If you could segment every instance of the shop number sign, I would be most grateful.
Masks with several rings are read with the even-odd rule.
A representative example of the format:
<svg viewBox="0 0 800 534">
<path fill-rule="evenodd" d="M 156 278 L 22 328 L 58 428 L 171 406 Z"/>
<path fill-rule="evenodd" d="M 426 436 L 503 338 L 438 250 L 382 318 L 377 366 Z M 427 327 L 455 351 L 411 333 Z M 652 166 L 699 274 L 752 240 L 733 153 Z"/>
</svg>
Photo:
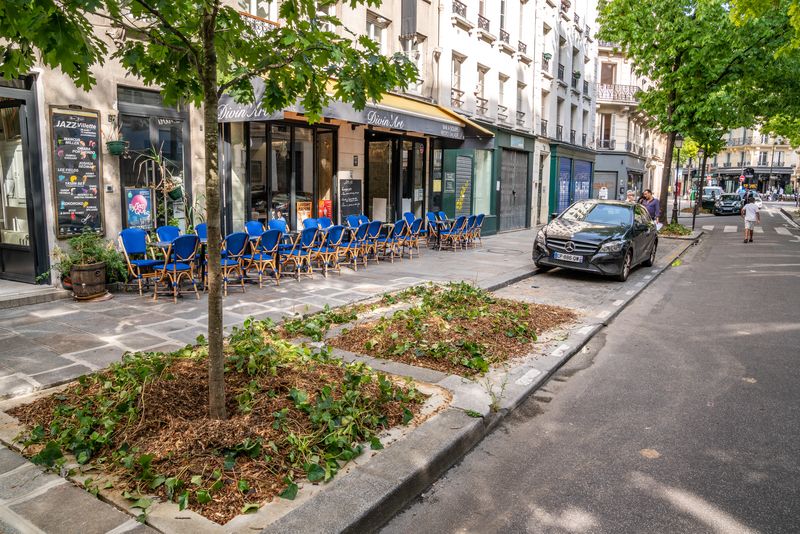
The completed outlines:
<svg viewBox="0 0 800 534">
<path fill-rule="evenodd" d="M 103 204 L 100 165 L 100 115 L 98 111 L 90 110 L 77 110 L 51 107 L 52 154 L 53 168 L 54 192 L 56 203 L 56 227 L 58 237 L 68 237 L 79 234 L 87 230 L 103 233 Z"/>
</svg>

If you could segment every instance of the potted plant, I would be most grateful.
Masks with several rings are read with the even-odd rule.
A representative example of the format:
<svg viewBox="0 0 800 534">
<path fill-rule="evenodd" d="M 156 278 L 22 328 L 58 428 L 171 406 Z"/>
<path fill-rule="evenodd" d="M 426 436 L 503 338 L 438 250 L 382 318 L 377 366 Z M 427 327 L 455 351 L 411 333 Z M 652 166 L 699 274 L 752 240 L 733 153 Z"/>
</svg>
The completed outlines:
<svg viewBox="0 0 800 534">
<path fill-rule="evenodd" d="M 543 56 L 546 61 L 548 61 L 552 58 L 552 54 L 547 52 L 543 53 Z"/>
<path fill-rule="evenodd" d="M 106 140 L 106 147 L 110 155 L 118 156 L 123 155 L 127 152 L 129 144 L 128 141 L 125 141 L 121 130 L 122 124 L 117 122 L 112 125 L 108 134 L 104 132 L 104 136 Z"/>
<path fill-rule="evenodd" d="M 579 71 L 574 71 L 573 73 L 573 77 L 577 78 L 575 79 L 580 79 L 581 75 L 581 72 Z"/>
<path fill-rule="evenodd" d="M 112 243 L 104 239 L 97 233 L 88 230 L 83 233 L 68 240 L 68 248 L 64 249 L 58 246 L 54 247 L 51 270 L 58 271 L 61 275 L 62 286 L 66 289 L 72 289 L 76 299 L 85 300 L 97 297 L 106 293 L 106 282 L 124 282 L 127 278 L 127 269 L 124 258 L 115 248 Z"/>
</svg>

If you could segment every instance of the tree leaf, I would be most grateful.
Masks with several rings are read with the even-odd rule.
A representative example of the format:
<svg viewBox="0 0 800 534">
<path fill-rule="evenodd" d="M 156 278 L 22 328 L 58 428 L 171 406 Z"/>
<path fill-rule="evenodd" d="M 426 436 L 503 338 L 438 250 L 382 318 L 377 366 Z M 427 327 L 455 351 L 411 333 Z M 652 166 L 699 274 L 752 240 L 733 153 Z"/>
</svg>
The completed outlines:
<svg viewBox="0 0 800 534">
<path fill-rule="evenodd" d="M 260 505 L 255 503 L 247 503 L 241 508 L 241 513 L 244 514 L 252 513 L 256 511 L 260 508 Z"/>
</svg>

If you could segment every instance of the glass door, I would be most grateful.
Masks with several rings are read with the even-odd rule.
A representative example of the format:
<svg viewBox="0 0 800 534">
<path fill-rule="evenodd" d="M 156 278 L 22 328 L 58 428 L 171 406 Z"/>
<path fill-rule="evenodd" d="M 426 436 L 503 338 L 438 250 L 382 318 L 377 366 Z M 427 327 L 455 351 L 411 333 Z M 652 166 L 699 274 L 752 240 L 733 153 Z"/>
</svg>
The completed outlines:
<svg viewBox="0 0 800 534">
<path fill-rule="evenodd" d="M 394 204 L 392 190 L 392 170 L 393 140 L 370 140 L 368 144 L 367 202 L 365 209 L 370 219 L 379 220 L 386 222 L 394 221 Z"/>
<path fill-rule="evenodd" d="M 317 216 L 334 219 L 333 195 L 334 157 L 334 132 L 329 130 L 318 130 L 316 139 L 317 165 Z"/>
<path fill-rule="evenodd" d="M 270 203 L 271 219 L 285 219 L 292 229 L 296 227 L 295 221 L 289 219 L 292 214 L 290 210 L 291 202 L 291 166 L 290 153 L 291 135 L 290 128 L 285 125 L 271 125 L 271 133 L 269 158 L 270 164 Z"/>
<path fill-rule="evenodd" d="M 249 180 L 250 190 L 250 206 L 251 220 L 257 220 L 264 223 L 269 219 L 267 196 L 267 166 L 268 158 L 266 124 L 262 122 L 252 122 L 250 126 L 250 150 L 249 154 L 250 176 Z"/>
</svg>

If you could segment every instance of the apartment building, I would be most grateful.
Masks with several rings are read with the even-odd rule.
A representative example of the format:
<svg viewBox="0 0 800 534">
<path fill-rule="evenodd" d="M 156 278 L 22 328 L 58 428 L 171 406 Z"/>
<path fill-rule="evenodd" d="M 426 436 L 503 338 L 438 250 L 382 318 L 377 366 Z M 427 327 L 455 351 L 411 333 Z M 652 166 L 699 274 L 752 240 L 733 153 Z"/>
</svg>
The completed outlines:
<svg viewBox="0 0 800 534">
<path fill-rule="evenodd" d="M 597 85 L 596 145 L 597 157 L 593 188 L 595 197 L 624 199 L 627 190 L 633 190 L 638 197 L 644 189 L 659 191 L 664 173 L 663 167 L 666 143 L 666 137 L 648 125 L 647 119 L 638 106 L 638 93 L 647 88 L 648 80 L 638 77 L 633 71 L 632 64 L 610 42 L 598 41 L 598 61 L 599 79 Z"/>
<path fill-rule="evenodd" d="M 719 185 L 729 192 L 737 190 L 740 184 L 763 193 L 774 189 L 785 188 L 788 184 L 797 182 L 798 153 L 789 145 L 788 140 L 771 136 L 761 132 L 756 128 L 738 128 L 728 132 L 725 137 L 726 147 L 709 162 L 705 180 L 712 185 Z M 741 180 L 743 176 L 751 174 L 744 169 L 752 169 L 752 177 Z"/>
</svg>

